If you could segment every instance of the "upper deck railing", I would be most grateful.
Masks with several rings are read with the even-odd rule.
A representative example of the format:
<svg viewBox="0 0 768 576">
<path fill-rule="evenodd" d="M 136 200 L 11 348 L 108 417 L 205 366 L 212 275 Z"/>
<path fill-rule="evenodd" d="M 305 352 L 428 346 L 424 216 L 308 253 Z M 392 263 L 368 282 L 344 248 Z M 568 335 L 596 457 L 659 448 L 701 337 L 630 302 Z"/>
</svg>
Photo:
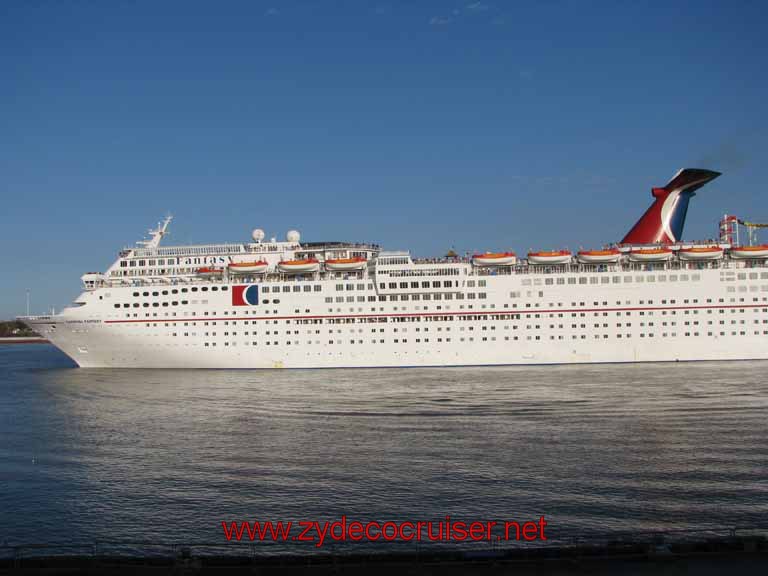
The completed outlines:
<svg viewBox="0 0 768 576">
<path fill-rule="evenodd" d="M 369 243 L 335 242 L 308 242 L 302 243 L 280 242 L 263 242 L 259 243 L 233 243 L 198 245 L 180 246 L 171 246 L 152 248 L 132 247 L 123 249 L 119 256 L 124 257 L 129 254 L 133 257 L 142 257 L 191 256 L 258 253 L 288 251 L 314 251 L 328 249 L 362 249 L 377 252 L 381 249 L 379 245 Z"/>
<path fill-rule="evenodd" d="M 126 255 L 130 252 L 133 257 L 154 257 L 177 256 L 201 256 L 229 254 L 240 254 L 266 252 L 276 252 L 286 249 L 298 249 L 298 245 L 292 248 L 287 246 L 275 243 L 265 243 L 261 244 L 225 244 L 205 245 L 183 246 L 173 246 L 153 248 L 136 248 L 124 249 L 120 255 Z"/>
<path fill-rule="evenodd" d="M 263 274 L 231 274 L 225 273 L 215 276 L 201 276 L 189 274 L 175 276 L 117 277 L 106 277 L 100 282 L 96 282 L 93 287 L 148 286 L 186 284 L 252 283 L 358 279 L 373 278 L 380 274 L 389 277 L 401 270 L 405 276 L 414 276 L 421 272 L 439 272 L 442 266 L 453 264 L 461 266 L 445 266 L 446 273 L 471 277 L 504 276 L 520 275 L 539 276 L 558 274 L 596 274 L 678 271 L 694 271 L 717 269 L 729 270 L 742 269 L 768 269 L 768 260 L 744 260 L 725 257 L 719 260 L 702 260 L 696 261 L 675 259 L 657 262 L 634 262 L 624 257 L 617 263 L 600 263 L 588 264 L 575 261 L 562 264 L 530 264 L 526 259 L 510 266 L 473 266 L 470 259 L 416 259 L 413 264 L 395 268 L 391 267 L 384 271 L 376 271 L 375 266 L 365 270 L 335 271 L 322 270 L 304 274 L 289 274 L 273 271 Z"/>
</svg>

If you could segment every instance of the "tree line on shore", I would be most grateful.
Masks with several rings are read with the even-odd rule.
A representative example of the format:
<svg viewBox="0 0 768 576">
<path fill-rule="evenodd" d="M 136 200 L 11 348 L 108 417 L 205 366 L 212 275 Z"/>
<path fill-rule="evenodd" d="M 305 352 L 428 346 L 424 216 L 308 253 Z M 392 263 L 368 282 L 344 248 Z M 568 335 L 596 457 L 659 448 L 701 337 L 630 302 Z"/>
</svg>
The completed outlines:
<svg viewBox="0 0 768 576">
<path fill-rule="evenodd" d="M 21 322 L 14 320 L 12 321 L 0 321 L 0 338 L 5 337 L 32 337 L 39 335 L 30 329 Z"/>
</svg>

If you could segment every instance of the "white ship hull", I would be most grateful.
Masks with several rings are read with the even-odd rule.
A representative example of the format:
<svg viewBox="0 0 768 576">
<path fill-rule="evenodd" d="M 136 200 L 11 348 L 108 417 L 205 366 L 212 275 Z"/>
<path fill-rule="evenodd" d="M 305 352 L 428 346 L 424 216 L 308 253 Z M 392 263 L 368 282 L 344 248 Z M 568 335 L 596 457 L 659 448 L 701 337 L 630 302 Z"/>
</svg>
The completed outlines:
<svg viewBox="0 0 768 576">
<path fill-rule="evenodd" d="M 768 267 L 730 270 L 721 269 L 545 274 L 473 276 L 471 288 L 465 276 L 449 274 L 458 285 L 436 291 L 425 305 L 422 289 L 379 288 L 371 279 L 354 280 L 354 290 L 343 292 L 345 303 L 336 303 L 338 280 L 288 280 L 274 283 L 273 291 L 281 292 L 280 304 L 232 306 L 232 285 L 206 297 L 206 303 L 190 298 L 185 306 L 162 306 L 178 296 L 134 297 L 135 287 L 102 288 L 84 293 L 79 300 L 85 304 L 56 316 L 28 318 L 27 322 L 83 367 L 155 368 L 317 368 L 405 366 L 447 366 L 768 359 Z M 420 301 L 401 301 L 400 294 L 421 294 Z M 301 291 L 284 294 L 282 286 L 299 286 Z M 391 292 L 398 293 L 397 301 L 388 299 Z M 353 294 L 354 303 L 346 303 L 347 294 Z"/>
</svg>

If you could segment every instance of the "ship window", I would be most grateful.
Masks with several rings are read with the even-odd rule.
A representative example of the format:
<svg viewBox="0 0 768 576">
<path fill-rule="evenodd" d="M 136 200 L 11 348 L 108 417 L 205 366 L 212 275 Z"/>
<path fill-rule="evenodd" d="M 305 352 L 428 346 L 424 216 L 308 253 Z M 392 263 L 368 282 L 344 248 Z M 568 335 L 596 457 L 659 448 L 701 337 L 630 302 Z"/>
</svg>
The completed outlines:
<svg viewBox="0 0 768 576">
<path fill-rule="evenodd" d="M 114 308 L 120 308 L 120 304 L 114 304 Z"/>
<path fill-rule="evenodd" d="M 211 286 L 211 291 L 218 291 L 218 287 L 214 286 L 212 288 Z"/>
<path fill-rule="evenodd" d="M 197 292 L 198 290 L 198 288 L 196 287 L 192 287 L 191 290 L 193 292 Z"/>
<path fill-rule="evenodd" d="M 202 291 L 204 292 L 208 291 L 208 287 L 202 287 L 201 290 Z M 186 292 L 186 289 L 182 289 L 182 292 Z"/>
<path fill-rule="evenodd" d="M 188 291 L 188 289 L 186 288 L 182 288 L 181 291 L 183 293 L 187 293 Z"/>
<path fill-rule="evenodd" d="M 222 286 L 221 289 L 222 291 L 226 291 L 228 290 L 228 286 Z"/>
<path fill-rule="evenodd" d="M 282 286 L 282 292 L 285 293 L 290 292 L 290 286 L 286 285 L 287 286 Z"/>
<path fill-rule="evenodd" d="M 149 292 L 143 292 L 143 296 L 149 296 Z"/>
<path fill-rule="evenodd" d="M 134 297 L 138 297 L 140 295 L 139 292 L 133 292 L 133 295 Z"/>
</svg>

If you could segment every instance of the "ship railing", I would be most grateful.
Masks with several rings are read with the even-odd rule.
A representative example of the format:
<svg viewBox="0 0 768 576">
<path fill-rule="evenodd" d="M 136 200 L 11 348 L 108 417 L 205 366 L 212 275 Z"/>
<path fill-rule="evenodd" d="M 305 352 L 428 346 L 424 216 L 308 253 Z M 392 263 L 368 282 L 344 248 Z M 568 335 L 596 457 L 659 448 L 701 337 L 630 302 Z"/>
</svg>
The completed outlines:
<svg viewBox="0 0 768 576">
<path fill-rule="evenodd" d="M 323 280 L 359 280 L 366 278 L 364 270 L 352 270 L 348 271 L 333 271 L 316 273 L 298 274 L 276 273 L 247 275 L 249 274 L 223 275 L 216 277 L 202 277 L 193 275 L 185 276 L 167 277 L 131 278 L 117 278 L 104 281 L 101 286 L 114 288 L 123 287 L 171 286 L 193 284 L 222 285 L 220 284 L 243 283 L 278 282 L 282 283 L 299 282 L 315 282 Z"/>
<path fill-rule="evenodd" d="M 471 258 L 465 257 L 457 257 L 427 258 L 423 257 L 421 258 L 413 258 L 412 260 L 414 264 L 452 264 L 467 263 L 471 263 Z"/>
<path fill-rule="evenodd" d="M 529 276 L 559 274 L 611 273 L 660 272 L 692 272 L 715 269 L 726 270 L 749 269 L 768 269 L 768 260 L 740 260 L 724 259 L 708 261 L 683 261 L 675 260 L 664 262 L 630 262 L 595 264 L 570 263 L 546 265 L 529 264 L 525 259 L 511 266 L 466 267 L 467 274 L 472 276 L 519 275 Z M 149 277 L 114 277 L 96 283 L 100 287 L 129 287 L 189 284 L 217 284 L 239 282 L 294 282 L 374 278 L 375 270 L 373 266 L 369 271 L 324 271 L 302 274 L 269 273 L 265 275 L 233 275 L 223 274 L 218 277 L 200 277 L 193 274 L 183 276 Z M 407 267 L 403 270 L 414 270 Z"/>
<path fill-rule="evenodd" d="M 344 242 L 306 242 L 301 244 L 301 249 L 315 251 L 321 249 L 365 249 L 373 251 L 380 251 L 381 247 L 377 244 L 364 242 L 360 243 Z"/>
</svg>

